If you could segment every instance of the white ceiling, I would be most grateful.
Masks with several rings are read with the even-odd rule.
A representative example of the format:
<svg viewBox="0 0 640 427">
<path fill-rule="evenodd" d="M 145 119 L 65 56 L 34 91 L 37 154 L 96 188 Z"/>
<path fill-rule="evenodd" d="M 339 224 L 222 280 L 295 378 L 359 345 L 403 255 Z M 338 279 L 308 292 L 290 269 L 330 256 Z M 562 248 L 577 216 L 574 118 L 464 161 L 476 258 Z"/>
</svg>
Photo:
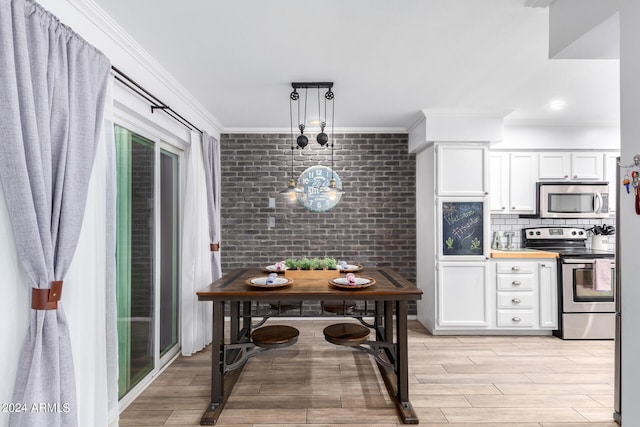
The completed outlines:
<svg viewBox="0 0 640 427">
<path fill-rule="evenodd" d="M 413 124 L 422 109 L 439 110 L 507 111 L 507 123 L 592 124 L 619 124 L 619 60 L 548 60 L 548 8 L 526 8 L 523 0 L 229 0 L 135 0 L 94 0 L 221 122 L 225 131 L 248 129 L 289 129 L 289 84 L 294 81 L 334 81 L 336 128 L 405 130 Z M 550 111 L 547 107 L 556 98 L 567 102 L 564 111 Z M 308 120 L 317 112 L 317 100 L 309 104 Z M 113 64 L 125 72 L 127 64 Z"/>
</svg>

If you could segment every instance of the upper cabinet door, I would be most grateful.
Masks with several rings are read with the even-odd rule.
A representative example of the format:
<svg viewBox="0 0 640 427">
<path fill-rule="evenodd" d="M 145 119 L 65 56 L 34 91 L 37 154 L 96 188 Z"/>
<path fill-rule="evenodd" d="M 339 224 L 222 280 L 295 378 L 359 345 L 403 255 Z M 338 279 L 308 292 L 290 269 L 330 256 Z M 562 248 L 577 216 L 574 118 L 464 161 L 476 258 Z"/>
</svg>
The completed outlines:
<svg viewBox="0 0 640 427">
<path fill-rule="evenodd" d="M 538 177 L 540 180 L 561 181 L 570 179 L 571 158 L 569 153 L 555 152 L 543 152 L 539 154 L 539 159 L 538 166 L 539 170 Z"/>
<path fill-rule="evenodd" d="M 604 160 L 602 152 L 541 152 L 539 155 L 539 167 L 538 180 L 543 181 L 599 181 L 603 180 L 603 166 Z"/>
<path fill-rule="evenodd" d="M 509 200 L 511 214 L 533 214 L 537 212 L 536 199 L 536 186 L 538 166 L 538 158 L 537 153 L 519 152 L 512 152 L 510 155 L 510 171 L 509 175 L 510 179 Z"/>
<path fill-rule="evenodd" d="M 438 196 L 484 196 L 488 194 L 488 175 L 487 171 L 488 155 L 488 145 L 470 144 L 444 144 L 436 146 L 437 168 L 437 179 L 436 188 Z"/>
<path fill-rule="evenodd" d="M 572 174 L 571 179 L 576 180 L 592 180 L 603 181 L 603 153 L 586 152 L 584 153 L 572 153 L 571 156 Z"/>
<path fill-rule="evenodd" d="M 504 214 L 509 213 L 509 152 L 490 152 L 489 181 L 490 186 L 489 195 L 490 207 L 491 213 Z"/>
</svg>

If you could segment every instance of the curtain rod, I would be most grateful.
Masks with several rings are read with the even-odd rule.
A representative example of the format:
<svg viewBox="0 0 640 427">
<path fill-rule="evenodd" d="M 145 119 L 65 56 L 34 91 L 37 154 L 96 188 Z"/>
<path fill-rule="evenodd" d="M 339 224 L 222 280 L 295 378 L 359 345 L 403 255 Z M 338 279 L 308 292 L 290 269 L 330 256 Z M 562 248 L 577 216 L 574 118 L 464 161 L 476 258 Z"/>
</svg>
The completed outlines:
<svg viewBox="0 0 640 427">
<path fill-rule="evenodd" d="M 161 110 L 184 126 L 201 134 L 205 133 L 174 110 L 144 88 L 124 73 L 114 66 L 110 67 L 114 73 L 114 78 L 123 84 L 128 88 L 152 104 L 150 106 L 152 114 L 157 110 Z"/>
</svg>

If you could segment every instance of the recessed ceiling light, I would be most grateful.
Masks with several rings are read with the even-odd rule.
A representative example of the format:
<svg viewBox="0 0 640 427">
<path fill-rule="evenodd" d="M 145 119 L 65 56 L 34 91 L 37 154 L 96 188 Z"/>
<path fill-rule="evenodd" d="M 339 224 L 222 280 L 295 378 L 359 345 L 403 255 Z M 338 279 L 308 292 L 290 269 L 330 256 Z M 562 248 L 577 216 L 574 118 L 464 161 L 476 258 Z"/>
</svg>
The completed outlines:
<svg viewBox="0 0 640 427">
<path fill-rule="evenodd" d="M 560 99 L 556 99 L 556 100 L 551 101 L 547 106 L 548 109 L 552 111 L 556 111 L 564 109 L 566 107 L 566 103 L 565 101 Z"/>
</svg>

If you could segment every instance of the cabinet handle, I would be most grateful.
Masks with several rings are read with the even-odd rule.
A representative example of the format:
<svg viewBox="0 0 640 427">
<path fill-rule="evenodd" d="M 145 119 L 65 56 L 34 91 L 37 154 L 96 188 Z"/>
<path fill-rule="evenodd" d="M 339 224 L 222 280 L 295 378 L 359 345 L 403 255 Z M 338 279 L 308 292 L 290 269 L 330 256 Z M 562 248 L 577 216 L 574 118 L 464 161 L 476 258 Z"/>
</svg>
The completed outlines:
<svg viewBox="0 0 640 427">
<path fill-rule="evenodd" d="M 504 210 L 507 208 L 504 206 L 500 208 L 503 210 Z"/>
<path fill-rule="evenodd" d="M 517 208 L 514 206 L 512 206 L 512 209 L 514 210 Z"/>
<path fill-rule="evenodd" d="M 566 179 L 570 177 L 567 175 L 564 176 L 565 180 Z"/>
<path fill-rule="evenodd" d="M 512 303 L 517 304 L 521 303 L 521 300 L 518 298 L 513 298 L 512 301 Z"/>
<path fill-rule="evenodd" d="M 573 178 L 576 179 L 579 177 L 576 175 L 575 174 Z"/>
<path fill-rule="evenodd" d="M 519 317 L 513 317 L 512 320 L 514 322 L 521 322 L 521 318 Z"/>
<path fill-rule="evenodd" d="M 512 284 L 515 286 L 520 286 L 521 284 L 521 282 L 516 280 L 517 281 L 513 281 Z"/>
<path fill-rule="evenodd" d="M 519 271 L 520 269 L 520 267 L 518 266 L 514 266 L 510 269 L 512 269 L 512 271 Z"/>
</svg>

